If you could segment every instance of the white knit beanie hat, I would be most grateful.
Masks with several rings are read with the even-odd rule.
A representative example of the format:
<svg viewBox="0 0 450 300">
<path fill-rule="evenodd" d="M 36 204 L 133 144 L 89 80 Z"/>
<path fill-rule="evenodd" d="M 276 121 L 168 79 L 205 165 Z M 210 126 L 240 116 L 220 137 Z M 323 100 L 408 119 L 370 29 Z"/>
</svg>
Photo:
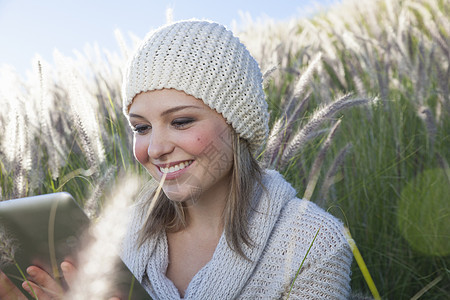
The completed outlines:
<svg viewBox="0 0 450 300">
<path fill-rule="evenodd" d="M 229 31 L 222 25 L 206 21 L 189 20 L 175 23 L 161 27 L 147 36 L 132 57 L 125 75 L 123 83 L 123 106 L 124 114 L 128 117 L 129 108 L 135 96 L 142 92 L 171 88 L 182 91 L 201 100 L 207 105 L 221 114 L 240 136 L 249 142 L 250 151 L 255 154 L 263 144 L 268 134 L 268 111 L 262 86 L 262 75 L 257 63 L 242 43 Z"/>
</svg>

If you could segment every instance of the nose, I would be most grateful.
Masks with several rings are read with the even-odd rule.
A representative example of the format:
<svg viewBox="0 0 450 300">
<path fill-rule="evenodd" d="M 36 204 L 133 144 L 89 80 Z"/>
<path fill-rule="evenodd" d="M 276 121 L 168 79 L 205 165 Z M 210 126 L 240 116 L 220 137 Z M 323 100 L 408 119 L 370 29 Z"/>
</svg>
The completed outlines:
<svg viewBox="0 0 450 300">
<path fill-rule="evenodd" d="M 169 135 L 160 130 L 156 130 L 153 128 L 152 132 L 149 137 L 150 141 L 149 142 L 147 151 L 148 155 L 151 159 L 161 159 L 167 154 L 171 153 L 174 148 L 174 144 L 171 140 Z"/>
</svg>

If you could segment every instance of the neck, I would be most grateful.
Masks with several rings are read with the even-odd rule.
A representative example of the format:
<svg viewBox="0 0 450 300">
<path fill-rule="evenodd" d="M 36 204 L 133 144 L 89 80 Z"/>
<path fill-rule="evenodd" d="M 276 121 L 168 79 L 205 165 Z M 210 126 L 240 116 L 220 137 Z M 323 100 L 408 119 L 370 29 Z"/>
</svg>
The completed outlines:
<svg viewBox="0 0 450 300">
<path fill-rule="evenodd" d="M 216 234 L 221 235 L 224 226 L 223 217 L 223 212 L 224 206 L 218 206 L 213 208 L 201 206 L 194 205 L 187 208 L 187 230 L 195 230 L 199 229 L 204 232 L 205 231 L 209 231 Z"/>
<path fill-rule="evenodd" d="M 221 235 L 224 227 L 224 213 L 229 191 L 229 179 L 225 178 L 227 184 L 217 184 L 215 189 L 203 192 L 196 200 L 187 202 L 186 201 L 187 224 L 187 229 L 202 229 L 203 232 L 206 229 L 216 232 Z"/>
</svg>

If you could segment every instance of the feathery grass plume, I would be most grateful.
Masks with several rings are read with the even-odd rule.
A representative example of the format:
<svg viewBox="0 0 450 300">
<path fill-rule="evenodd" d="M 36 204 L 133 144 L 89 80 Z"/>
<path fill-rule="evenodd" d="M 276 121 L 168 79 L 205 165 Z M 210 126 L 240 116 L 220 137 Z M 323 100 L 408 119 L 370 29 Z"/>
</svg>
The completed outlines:
<svg viewBox="0 0 450 300">
<path fill-rule="evenodd" d="M 441 92 L 438 96 L 439 100 L 439 104 L 443 105 L 444 106 L 444 110 L 448 113 L 450 113 L 450 67 L 447 67 L 447 72 L 445 72 L 443 68 L 439 65 L 438 64 L 435 66 L 437 72 L 438 82 Z M 440 116 L 440 110 L 437 114 L 437 116 Z M 441 117 L 436 118 L 439 120 L 440 118 Z"/>
<path fill-rule="evenodd" d="M 288 111 L 285 107 L 285 111 L 287 115 L 288 113 L 288 118 L 286 128 L 287 133 L 289 138 L 291 134 L 295 127 L 298 127 L 297 122 L 301 119 L 304 114 L 311 99 L 311 92 L 307 92 L 302 100 L 298 102 L 293 111 Z"/>
<path fill-rule="evenodd" d="M 272 66 L 266 70 L 264 71 L 263 76 L 263 86 L 266 87 L 269 81 L 272 77 L 274 73 L 278 68 L 279 67 L 275 66 L 276 65 Z"/>
<path fill-rule="evenodd" d="M 346 157 L 352 148 L 352 143 L 349 142 L 341 149 L 334 159 L 324 178 L 324 180 L 321 187 L 319 201 L 318 199 L 317 204 L 323 207 L 325 206 L 325 202 L 330 188 L 335 182 L 335 177 L 339 169 L 343 164 Z"/>
<path fill-rule="evenodd" d="M 17 152 L 18 148 L 16 137 L 18 129 L 20 118 L 19 114 L 16 110 L 18 109 L 15 106 L 11 105 L 9 109 L 9 114 L 6 120 L 3 134 L 2 145 L 3 151 L 1 152 L 5 155 L 5 160 L 1 160 L 5 163 L 11 164 L 15 160 L 15 156 Z M 7 168 L 10 169 L 12 168 Z"/>
<path fill-rule="evenodd" d="M 58 139 L 58 133 L 55 131 L 53 121 L 51 118 L 55 105 L 51 91 L 50 66 L 37 55 L 34 60 L 35 73 L 37 74 L 39 81 L 37 95 L 39 95 L 37 111 L 38 110 L 40 134 L 38 142 L 42 144 L 40 148 L 45 147 L 45 150 L 48 156 L 47 162 L 49 170 L 53 179 L 56 180 L 59 176 L 60 168 L 65 165 L 64 152 L 65 154 L 65 146 L 63 143 L 63 139 Z M 41 148 L 39 152 L 43 152 Z"/>
<path fill-rule="evenodd" d="M 305 93 L 306 88 L 310 82 L 313 75 L 315 71 L 318 67 L 322 57 L 322 53 L 319 52 L 312 60 L 308 67 L 307 68 L 302 74 L 299 79 L 295 87 L 292 95 L 288 101 L 286 107 L 286 111 L 291 111 L 293 104 L 294 101 L 298 99 L 301 95 Z"/>
<path fill-rule="evenodd" d="M 327 30 L 326 30 L 330 28 L 329 23 L 322 19 L 318 18 L 314 20 L 316 24 L 313 24 L 309 21 L 304 21 L 305 26 L 305 30 L 309 30 L 309 36 L 314 43 L 314 48 L 320 48 L 326 54 L 323 56 L 328 58 L 332 61 L 337 61 L 336 50 L 332 42 L 327 35 Z M 321 47 L 317 47 L 318 44 Z M 325 30 L 320 30 L 324 28 Z"/>
<path fill-rule="evenodd" d="M 286 118 L 287 117 L 283 116 L 276 121 L 271 130 L 264 150 L 263 157 L 261 162 L 262 166 L 267 167 L 273 162 L 275 151 L 281 147 L 281 141 L 283 138 L 283 133 L 284 127 L 286 123 Z"/>
<path fill-rule="evenodd" d="M 130 52 L 129 51 L 122 33 L 119 29 L 115 29 L 114 32 L 115 38 L 118 44 L 123 57 L 127 58 L 128 57 Z"/>
<path fill-rule="evenodd" d="M 342 41 L 345 46 L 349 49 L 350 49 L 358 55 L 361 53 L 361 46 L 356 40 L 355 36 L 352 32 L 346 31 L 345 31 L 342 36 Z"/>
<path fill-rule="evenodd" d="M 436 122 L 431 111 L 428 107 L 422 106 L 418 108 L 418 114 L 420 118 L 424 121 L 426 130 L 427 132 L 429 144 L 430 149 L 433 149 L 437 134 L 437 129 Z"/>
<path fill-rule="evenodd" d="M 388 79 L 388 75 L 385 71 L 383 67 L 385 64 L 384 60 L 378 61 L 378 59 L 375 63 L 376 74 L 380 91 L 380 96 L 382 100 L 387 100 L 388 98 L 388 93 L 389 89 L 388 84 L 389 80 Z"/>
<path fill-rule="evenodd" d="M 296 20 L 287 21 L 280 23 L 276 23 L 272 20 L 267 18 L 256 21 L 251 20 L 251 17 L 243 16 L 241 13 L 242 25 L 238 27 L 236 21 L 233 21 L 232 30 L 243 41 L 250 52 L 260 64 L 261 69 L 265 70 L 276 64 L 279 70 L 284 70 L 289 67 L 289 61 L 292 55 L 298 53 L 304 46 L 307 42 L 305 40 L 305 34 L 299 30 L 298 25 Z M 275 79 L 276 83 L 280 83 L 279 79 Z M 290 38 L 293 36 L 297 37 L 294 39 Z"/>
<path fill-rule="evenodd" d="M 3 267 L 16 264 L 15 263 L 15 254 L 17 249 L 17 245 L 15 240 L 9 235 L 4 227 L 0 223 L 0 269 Z"/>
<path fill-rule="evenodd" d="M 448 41 L 445 41 L 441 36 L 437 27 L 438 24 L 433 20 L 434 18 L 428 8 L 423 5 L 423 3 L 418 2 L 408 1 L 406 4 L 414 13 L 420 19 L 420 23 L 424 25 L 423 29 L 426 29 L 427 32 L 440 47 L 442 47 L 442 50 L 447 57 L 449 56 L 449 52 Z"/>
<path fill-rule="evenodd" d="M 277 163 L 279 154 L 283 149 L 283 141 L 289 137 L 292 130 L 295 126 L 291 126 L 293 122 L 297 122 L 300 114 L 303 112 L 310 97 L 308 92 L 302 101 L 298 101 L 298 99 L 301 95 L 306 93 L 306 87 L 316 69 L 318 68 L 321 55 L 320 52 L 302 73 L 299 77 L 293 91 L 289 93 L 287 97 L 283 97 L 280 103 L 276 108 L 274 113 L 282 115 L 275 122 L 275 124 L 271 131 L 263 156 L 262 163 L 265 167 L 271 165 L 273 168 Z M 298 55 L 298 57 L 288 69 L 297 74 L 301 73 L 297 71 L 297 65 L 300 66 L 305 55 Z M 273 67 L 266 71 L 263 79 L 267 83 L 268 74 L 272 74 L 272 72 L 276 70 Z M 284 65 L 284 63 L 280 63 L 280 65 Z M 274 78 L 275 82 L 278 79 Z"/>
<path fill-rule="evenodd" d="M 15 258 L 15 254 L 18 248 L 19 248 L 17 242 L 10 235 L 4 227 L 0 223 L 0 271 L 4 267 L 11 265 L 15 265 L 15 266 L 21 275 L 22 279 L 27 283 L 35 299 L 39 299 L 38 298 L 33 288 L 24 273 L 21 267 L 17 262 Z"/>
<path fill-rule="evenodd" d="M 110 68 L 109 73 L 103 79 L 104 88 L 100 91 L 103 95 L 108 94 L 110 95 L 112 99 L 120 98 L 121 84 L 122 75 L 122 71 L 125 59 L 116 52 L 111 52 L 105 49 L 104 51 L 104 55 L 106 58 L 106 62 Z M 117 105 L 121 103 L 120 101 L 116 101 Z"/>
<path fill-rule="evenodd" d="M 166 17 L 166 24 L 168 24 L 172 23 L 174 19 L 173 18 L 173 9 L 172 7 L 168 7 L 167 6 L 165 15 Z"/>
<path fill-rule="evenodd" d="M 13 191 L 11 198 L 23 197 L 27 194 L 28 178 L 28 173 L 31 169 L 31 154 L 29 149 L 30 145 L 28 141 L 28 134 L 29 136 L 28 125 L 25 116 L 21 113 L 19 104 L 14 101 L 11 106 L 12 112 L 10 112 L 10 119 L 5 129 L 5 137 L 7 148 L 6 154 L 7 162 L 11 167 L 10 171 L 13 175 Z"/>
<path fill-rule="evenodd" d="M 75 69 L 75 65 L 68 58 L 64 58 L 57 50 L 54 54 L 55 61 L 64 71 L 61 78 L 63 83 L 67 88 L 70 105 L 70 112 L 72 116 L 74 125 L 76 127 L 80 137 L 81 148 L 88 161 L 90 168 L 97 169 L 105 160 L 105 154 L 96 113 L 98 107 L 98 103 L 92 94 L 91 95 L 82 81 L 83 76 Z"/>
<path fill-rule="evenodd" d="M 352 78 L 355 85 L 357 94 L 361 96 L 366 97 L 367 96 L 367 92 L 364 86 L 364 82 L 362 80 L 358 75 L 358 71 L 357 71 L 355 66 L 353 62 L 349 61 L 348 64 L 350 66 Z"/>
<path fill-rule="evenodd" d="M 446 176 L 449 184 L 450 184 L 450 167 L 447 161 L 440 153 L 436 153 L 436 154 L 440 167 L 443 169 Z"/>
<path fill-rule="evenodd" d="M 439 7 L 439 5 L 437 1 L 430 1 L 427 4 L 430 9 L 434 19 L 435 19 L 435 23 L 437 30 L 437 32 L 441 37 L 444 41 L 447 41 L 447 45 L 450 46 L 450 42 L 448 39 L 450 36 L 450 21 L 448 17 L 448 13 L 450 10 L 448 3 L 446 3 L 447 7 L 444 5 L 442 11 Z"/>
<path fill-rule="evenodd" d="M 385 15 L 389 18 L 386 19 L 388 20 L 387 24 L 394 24 L 396 21 L 396 12 L 394 11 L 398 10 L 397 3 L 390 0 L 384 0 L 384 6 L 385 4 L 387 14 Z M 396 9 L 394 10 L 394 5 Z"/>
<path fill-rule="evenodd" d="M 271 130 L 265 147 L 261 164 L 265 167 L 276 168 L 282 153 L 283 153 L 286 141 L 289 140 L 293 130 L 298 126 L 296 123 L 300 119 L 306 108 L 307 104 L 311 98 L 309 91 L 303 100 L 298 103 L 293 111 L 287 110 L 287 106 L 284 106 L 281 117 L 276 121 Z M 304 141 L 308 141 L 322 134 L 323 132 L 319 130 L 308 135 Z"/>
<path fill-rule="evenodd" d="M 315 112 L 312 117 L 299 131 L 292 139 L 287 146 L 283 153 L 280 164 L 280 168 L 284 168 L 288 163 L 300 149 L 304 146 L 306 137 L 313 132 L 318 129 L 321 124 L 326 121 L 330 119 L 333 115 L 342 110 L 346 108 L 358 105 L 367 104 L 372 102 L 376 99 L 362 98 L 350 99 L 351 95 L 352 94 L 348 94 L 320 109 Z"/>
<path fill-rule="evenodd" d="M 109 201 L 105 206 L 100 216 L 96 222 L 91 225 L 90 232 L 92 239 L 83 249 L 80 253 L 78 258 L 79 264 L 77 275 L 69 293 L 66 299 L 105 299 L 114 295 L 115 287 L 115 277 L 117 274 L 116 269 L 120 261 L 119 254 L 122 239 L 126 230 L 129 216 L 126 212 L 129 208 L 130 202 L 137 195 L 140 184 L 138 178 L 130 176 L 121 180 L 117 188 L 113 191 Z"/>
<path fill-rule="evenodd" d="M 78 60 L 83 62 L 87 65 L 91 66 L 91 70 L 83 71 L 88 74 L 92 80 L 81 82 L 87 92 L 93 96 L 92 101 L 93 105 L 96 109 L 96 116 L 103 116 L 97 120 L 99 128 L 102 128 L 99 134 L 99 138 L 102 142 L 102 148 L 112 149 L 113 156 L 115 156 L 117 147 L 116 140 L 113 136 L 117 133 L 121 133 L 124 129 L 121 110 L 117 109 L 122 105 L 120 95 L 123 59 L 115 54 L 106 52 L 107 56 L 106 64 L 103 58 L 102 54 L 98 45 L 86 45 L 83 53 L 76 52 Z"/>
<path fill-rule="evenodd" d="M 315 189 L 325 157 L 330 146 L 341 123 L 341 120 L 338 120 L 333 126 L 330 131 L 326 139 L 322 145 L 320 150 L 315 159 L 310 170 L 308 181 L 305 192 L 303 198 L 311 201 L 311 197 Z"/>
<path fill-rule="evenodd" d="M 17 90 L 20 83 L 18 78 L 12 67 L 2 67 L 0 70 L 0 104 L 2 108 L 0 111 L 0 125 L 3 130 L 0 136 L 0 153 L 3 153 L 5 160 L 2 156 L 2 162 L 10 162 L 14 157 L 14 151 L 12 147 L 13 143 L 15 140 L 15 129 L 17 125 L 12 123 L 16 122 L 15 109 L 12 112 L 14 102 L 16 99 Z M 10 169 L 8 164 L 8 169 Z"/>
<path fill-rule="evenodd" d="M 24 167 L 23 166 L 23 161 L 22 154 L 18 153 L 16 157 L 17 161 L 15 163 L 15 168 L 13 172 L 14 177 L 13 182 L 14 187 L 13 188 L 13 192 L 11 196 L 11 198 L 18 198 L 25 197 L 27 193 L 27 173 Z"/>
<path fill-rule="evenodd" d="M 29 106 L 26 100 L 20 90 L 20 87 L 14 86 L 14 82 L 17 84 L 14 74 L 8 72 L 4 75 L 10 75 L 14 79 L 10 79 L 6 82 L 9 84 L 13 84 L 13 86 L 9 87 L 2 85 L 0 95 L 4 98 L 6 111 L 4 131 L 2 133 L 3 137 L 2 141 L 3 151 L 6 159 L 5 163 L 9 164 L 9 171 L 17 168 L 16 165 L 20 163 L 20 168 L 28 171 L 32 169 L 32 163 L 31 144 L 34 137 L 34 128 L 29 126 L 28 121 L 27 111 L 25 107 Z M 20 159 L 16 156 L 20 154 Z"/>
<path fill-rule="evenodd" d="M 432 74 L 434 71 L 433 61 L 435 60 L 435 53 L 436 53 L 434 45 L 431 45 L 429 51 L 428 49 L 427 58 L 427 64 L 424 76 L 426 77 L 426 84 L 431 85 L 430 80 L 431 80 L 430 76 L 425 75 L 428 74 Z M 424 52 L 427 50 L 426 48 Z"/>
<path fill-rule="evenodd" d="M 117 170 L 117 166 L 110 166 L 104 173 L 102 177 L 101 177 L 91 193 L 91 195 L 87 201 L 86 200 L 83 207 L 86 214 L 87 214 L 90 219 L 94 219 L 97 218 L 100 210 L 100 196 L 104 193 L 104 189 L 109 182 L 113 179 L 115 174 Z"/>
<path fill-rule="evenodd" d="M 418 100 L 418 104 L 420 105 L 424 105 L 425 92 L 425 88 L 428 84 L 427 79 L 425 75 L 426 56 L 425 53 L 423 41 L 420 41 L 418 47 L 418 53 L 417 76 L 416 74 L 417 78 L 416 80 L 417 84 L 416 89 L 416 96 Z"/>
<path fill-rule="evenodd" d="M 92 140 L 85 123 L 82 121 L 82 117 L 80 113 L 76 111 L 75 107 L 71 107 L 74 119 L 74 124 L 80 137 L 81 142 L 81 146 L 89 164 L 90 169 L 97 170 L 99 166 L 99 162 L 95 156 L 95 148 Z"/>
</svg>

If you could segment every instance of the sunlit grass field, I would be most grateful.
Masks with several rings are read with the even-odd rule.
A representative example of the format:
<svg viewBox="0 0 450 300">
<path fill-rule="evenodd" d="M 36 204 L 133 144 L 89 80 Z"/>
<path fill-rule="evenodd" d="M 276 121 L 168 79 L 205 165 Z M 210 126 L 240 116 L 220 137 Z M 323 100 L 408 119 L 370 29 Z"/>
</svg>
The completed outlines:
<svg viewBox="0 0 450 300">
<path fill-rule="evenodd" d="M 314 16 L 281 24 L 272 21 L 248 22 L 238 35 L 257 59 L 265 75 L 265 89 L 271 112 L 271 136 L 259 159 L 264 166 L 278 169 L 296 188 L 299 196 L 315 202 L 339 218 L 345 223 L 361 253 L 382 299 L 449 299 L 450 291 L 450 35 L 450 3 L 445 0 L 414 0 L 406 1 L 374 0 L 370 1 L 346 1 Z M 93 47 L 85 49 L 71 58 L 56 52 L 52 64 L 36 57 L 27 78 L 22 78 L 11 69 L 3 68 L 0 73 L 0 200 L 59 191 L 68 191 L 95 216 L 101 211 L 105 194 L 120 182 L 122 174 L 137 174 L 143 177 L 147 176 L 134 160 L 132 153 L 132 134 L 123 116 L 120 91 L 123 65 L 139 39 L 123 36 L 117 32 L 121 53 L 113 53 Z M 355 262 L 352 271 L 352 290 L 368 296 L 372 294 L 358 266 Z"/>
</svg>

